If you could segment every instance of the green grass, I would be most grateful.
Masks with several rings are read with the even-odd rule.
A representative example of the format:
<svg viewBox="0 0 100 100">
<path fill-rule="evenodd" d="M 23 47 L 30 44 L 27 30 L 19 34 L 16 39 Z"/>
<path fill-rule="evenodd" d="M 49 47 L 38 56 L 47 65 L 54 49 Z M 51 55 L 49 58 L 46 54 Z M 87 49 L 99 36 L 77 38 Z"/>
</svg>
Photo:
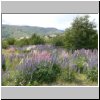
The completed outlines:
<svg viewBox="0 0 100 100">
<path fill-rule="evenodd" d="M 48 81 L 47 83 L 48 79 L 43 82 L 38 81 L 38 79 L 34 79 L 36 80 L 32 79 L 30 82 L 28 78 L 28 80 L 23 79 L 26 77 L 22 77 L 24 76 L 18 73 L 20 72 L 14 72 L 16 71 L 12 70 L 9 75 L 5 75 L 5 77 L 3 77 L 2 84 L 4 86 L 97 86 L 98 84 L 98 82 L 96 81 L 94 82 L 87 79 L 87 75 L 85 74 L 81 74 L 77 73 L 73 74 L 75 75 L 74 80 L 70 81 L 62 78 L 64 74 L 64 73 L 59 75 L 56 80 L 48 83 Z M 43 77 L 40 78 L 45 79 L 44 75 Z M 4 73 L 7 74 L 7 73 L 8 72 Z M 17 74 L 17 78 L 16 76 Z"/>
</svg>

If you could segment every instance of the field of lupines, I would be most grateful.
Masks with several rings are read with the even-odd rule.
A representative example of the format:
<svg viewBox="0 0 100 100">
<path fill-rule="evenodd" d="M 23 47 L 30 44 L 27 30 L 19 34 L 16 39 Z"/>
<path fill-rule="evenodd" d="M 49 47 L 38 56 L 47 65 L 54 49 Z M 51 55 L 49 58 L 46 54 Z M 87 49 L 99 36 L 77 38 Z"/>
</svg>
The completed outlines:
<svg viewBox="0 0 100 100">
<path fill-rule="evenodd" d="M 2 51 L 2 85 L 5 86 L 30 86 L 39 85 L 37 86 L 46 85 L 51 85 L 49 86 L 55 85 L 59 86 L 63 85 L 66 86 L 71 85 L 76 86 L 83 85 L 87 86 L 92 85 L 98 85 L 98 50 L 87 50 L 83 49 L 72 51 L 67 51 L 67 50 L 63 48 L 57 47 L 50 45 L 34 45 L 30 46 L 25 46 L 22 48 L 14 47 L 12 47 L 17 49 L 11 51 L 4 49 Z"/>
</svg>

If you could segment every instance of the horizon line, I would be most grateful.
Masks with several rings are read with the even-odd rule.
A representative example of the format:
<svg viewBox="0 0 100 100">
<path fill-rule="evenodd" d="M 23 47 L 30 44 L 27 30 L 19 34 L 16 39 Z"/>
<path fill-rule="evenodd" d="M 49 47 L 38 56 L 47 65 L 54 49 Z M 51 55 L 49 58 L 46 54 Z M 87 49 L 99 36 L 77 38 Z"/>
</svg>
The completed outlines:
<svg viewBox="0 0 100 100">
<path fill-rule="evenodd" d="M 46 28 L 52 28 L 63 31 L 66 29 L 61 29 L 54 27 L 46 27 L 38 26 L 26 25 L 21 25 L 9 24 L 3 24 L 0 26 L 4 25 L 13 26 L 22 26 L 33 27 Z"/>
</svg>

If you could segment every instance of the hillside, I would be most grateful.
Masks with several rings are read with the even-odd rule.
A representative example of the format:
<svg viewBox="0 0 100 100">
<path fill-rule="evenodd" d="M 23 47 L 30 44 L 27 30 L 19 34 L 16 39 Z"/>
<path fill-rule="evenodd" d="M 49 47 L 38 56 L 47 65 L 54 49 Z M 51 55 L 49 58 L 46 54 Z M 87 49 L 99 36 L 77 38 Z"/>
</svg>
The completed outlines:
<svg viewBox="0 0 100 100">
<path fill-rule="evenodd" d="M 63 33 L 63 30 L 61 30 L 54 28 L 47 28 L 32 26 L 24 26 L 10 25 L 4 25 L 3 23 L 2 28 L 2 36 L 1 34 L 2 38 L 13 37 L 19 38 L 20 37 L 30 36 L 35 33 L 39 35 L 45 36 L 43 35 L 49 35 Z"/>
</svg>

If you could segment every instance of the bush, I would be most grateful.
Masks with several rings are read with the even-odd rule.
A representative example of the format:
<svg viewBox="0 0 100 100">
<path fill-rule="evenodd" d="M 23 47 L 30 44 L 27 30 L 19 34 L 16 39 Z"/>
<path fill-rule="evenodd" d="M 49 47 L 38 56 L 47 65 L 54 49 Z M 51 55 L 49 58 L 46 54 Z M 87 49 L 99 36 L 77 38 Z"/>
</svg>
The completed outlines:
<svg viewBox="0 0 100 100">
<path fill-rule="evenodd" d="M 15 43 L 15 39 L 13 38 L 7 38 L 6 40 L 9 45 L 14 45 Z"/>
<path fill-rule="evenodd" d="M 3 49 L 7 49 L 9 46 L 7 42 L 8 41 L 2 41 L 2 47 Z"/>
<path fill-rule="evenodd" d="M 30 40 L 29 44 L 32 45 L 40 44 L 44 44 L 45 42 L 43 38 L 35 34 L 33 34 L 30 39 Z"/>
<path fill-rule="evenodd" d="M 65 69 L 65 67 L 62 71 L 60 78 L 62 81 L 68 82 L 72 82 L 76 79 L 75 74 L 76 73 L 72 70 L 67 69 L 69 68 Z"/>
<path fill-rule="evenodd" d="M 17 40 L 15 43 L 15 45 L 22 47 L 22 46 L 29 45 L 29 40 L 24 38 L 25 39 Z"/>
<path fill-rule="evenodd" d="M 62 36 L 56 36 L 58 37 L 54 37 L 52 40 L 52 44 L 56 46 L 64 46 L 64 41 Z"/>
<path fill-rule="evenodd" d="M 29 86 L 34 85 L 39 85 L 44 83 L 48 84 L 56 81 L 57 78 L 60 73 L 61 70 L 59 66 L 55 64 L 52 65 L 54 66 L 50 66 L 48 63 L 48 66 L 45 66 L 41 64 L 41 65 L 38 66 L 36 70 L 32 71 L 31 69 L 28 73 L 25 71 L 18 72 L 17 76 L 16 77 L 16 83 L 17 87 L 19 85 L 31 85 Z"/>
<path fill-rule="evenodd" d="M 16 80 L 16 84 L 15 82 L 16 86 L 24 86 L 28 84 L 30 79 L 30 75 L 26 73 L 22 72 L 17 72 L 16 77 L 15 75 Z"/>
<path fill-rule="evenodd" d="M 77 71 L 76 69 L 76 71 L 80 73 L 84 73 L 85 70 L 83 69 L 86 69 L 85 62 L 86 62 L 86 58 L 82 56 L 78 56 L 80 57 L 76 58 L 75 63 Z"/>
<path fill-rule="evenodd" d="M 92 80 L 90 81 L 97 82 L 98 80 L 98 68 L 95 67 L 91 69 L 88 69 L 87 74 L 87 79 Z"/>
<path fill-rule="evenodd" d="M 15 45 L 16 45 L 21 47 L 27 45 L 31 45 L 44 44 L 45 42 L 43 38 L 35 34 L 33 34 L 30 38 L 26 39 L 27 38 L 24 38 L 20 40 L 16 40 Z"/>
<path fill-rule="evenodd" d="M 34 80 L 40 83 L 48 83 L 46 84 L 51 83 L 56 81 L 56 79 L 60 73 L 60 69 L 61 70 L 59 66 L 55 64 L 52 65 L 54 66 L 42 66 L 38 68 L 37 69 L 33 74 L 33 80 Z"/>
</svg>

